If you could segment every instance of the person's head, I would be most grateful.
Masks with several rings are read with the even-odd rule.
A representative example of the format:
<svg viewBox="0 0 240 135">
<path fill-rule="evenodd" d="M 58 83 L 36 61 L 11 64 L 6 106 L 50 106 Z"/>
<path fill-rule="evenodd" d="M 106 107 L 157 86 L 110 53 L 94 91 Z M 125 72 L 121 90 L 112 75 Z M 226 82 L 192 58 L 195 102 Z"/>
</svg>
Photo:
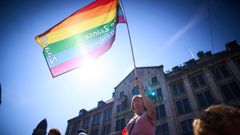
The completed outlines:
<svg viewBox="0 0 240 135">
<path fill-rule="evenodd" d="M 78 135 L 87 135 L 87 133 L 85 129 L 82 129 L 78 130 Z"/>
<path fill-rule="evenodd" d="M 230 106 L 224 105 L 213 105 L 209 107 L 198 117 L 199 118 L 194 119 L 193 124 L 194 134 L 197 135 L 239 135 L 240 131 L 240 111 Z"/>
<path fill-rule="evenodd" d="M 139 115 L 144 112 L 145 108 L 143 100 L 141 95 L 136 95 L 132 97 L 131 103 L 131 107 L 134 112 L 138 115 Z"/>
<path fill-rule="evenodd" d="M 48 135 L 61 135 L 60 131 L 58 130 L 60 129 L 53 128 L 49 130 Z"/>
</svg>

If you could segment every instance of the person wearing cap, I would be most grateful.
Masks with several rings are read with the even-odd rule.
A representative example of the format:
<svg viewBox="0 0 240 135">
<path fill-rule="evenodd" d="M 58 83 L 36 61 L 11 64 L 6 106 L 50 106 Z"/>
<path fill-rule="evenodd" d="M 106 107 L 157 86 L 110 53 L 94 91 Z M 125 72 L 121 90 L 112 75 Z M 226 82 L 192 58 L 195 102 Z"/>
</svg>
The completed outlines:
<svg viewBox="0 0 240 135">
<path fill-rule="evenodd" d="M 152 101 L 146 96 L 144 92 L 143 87 L 139 79 L 137 79 L 135 80 L 135 84 L 138 88 L 140 93 L 140 95 L 134 95 L 131 101 L 131 107 L 135 114 L 133 118 L 128 122 L 125 128 L 127 129 L 128 135 L 155 135 L 156 125 L 156 112 L 155 107 Z"/>
</svg>

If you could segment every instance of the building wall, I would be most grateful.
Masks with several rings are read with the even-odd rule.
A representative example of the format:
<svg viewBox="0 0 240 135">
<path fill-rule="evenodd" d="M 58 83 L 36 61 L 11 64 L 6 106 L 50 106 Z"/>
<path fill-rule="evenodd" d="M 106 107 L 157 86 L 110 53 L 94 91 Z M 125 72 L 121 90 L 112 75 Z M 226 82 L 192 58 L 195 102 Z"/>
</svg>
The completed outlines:
<svg viewBox="0 0 240 135">
<path fill-rule="evenodd" d="M 150 97 L 154 102 L 157 112 L 157 130 L 156 135 L 192 135 L 192 120 L 201 113 L 200 112 L 210 105 L 222 103 L 231 105 L 240 108 L 240 51 L 235 51 L 231 50 L 223 51 L 212 55 L 212 54 L 207 53 L 197 60 L 190 60 L 181 67 L 177 67 L 172 71 L 166 74 L 163 70 L 163 66 L 144 67 L 140 67 L 136 69 L 137 74 L 143 84 L 143 85 L 147 95 L 154 90 L 156 95 Z M 89 135 L 93 135 L 98 128 L 97 135 L 103 135 L 107 125 L 110 125 L 109 134 L 114 135 L 120 135 L 122 129 L 133 116 L 134 114 L 130 107 L 131 99 L 133 95 L 137 94 L 134 84 L 134 71 L 133 71 L 114 88 L 114 96 L 112 100 L 102 108 L 96 108 L 88 112 L 82 116 L 78 116 L 68 121 L 68 126 L 66 131 L 66 135 L 73 135 L 79 128 L 83 128 L 83 120 L 90 117 L 90 125 L 93 120 L 93 118 L 96 114 L 100 114 L 100 124 L 93 126 L 89 125 L 88 132 Z M 103 120 L 104 112 L 110 109 L 112 112 L 111 118 L 107 121 Z"/>
<path fill-rule="evenodd" d="M 186 121 L 193 119 L 205 108 L 212 104 L 217 104 L 222 103 L 231 105 L 239 108 L 240 102 L 240 86 L 239 79 L 240 81 L 239 74 L 239 63 L 237 62 L 240 58 L 240 53 L 224 52 L 208 58 L 205 58 L 205 60 L 199 60 L 196 64 L 191 66 L 192 67 L 183 68 L 179 71 L 173 72 L 167 75 L 167 82 L 169 87 L 168 91 L 172 98 L 173 103 L 173 107 L 175 111 L 174 117 L 177 129 L 176 128 L 177 133 L 170 133 L 174 135 L 191 134 L 193 133 L 189 132 L 185 132 L 189 129 L 186 128 Z M 191 111 L 180 114 L 178 114 L 178 109 L 176 101 L 180 101 L 183 99 L 187 99 L 191 109 Z M 183 84 L 185 92 L 174 97 L 173 91 L 171 87 L 172 84 L 179 82 L 179 80 Z M 238 87 L 235 87 L 235 95 L 233 94 L 227 98 L 225 93 L 222 92 L 222 86 L 226 85 L 232 87 L 228 84 L 234 83 Z M 215 70 L 220 71 L 220 75 L 221 77 L 217 79 L 216 75 L 213 74 Z M 199 86 L 196 87 L 193 83 L 194 78 L 198 78 L 196 82 Z M 199 80 L 200 76 L 202 76 L 204 83 L 201 84 Z M 207 101 L 207 99 L 213 99 L 213 101 Z M 224 73 L 220 70 L 224 71 L 226 75 L 224 77 Z M 211 95 L 212 98 L 209 98 L 209 95 Z M 203 98 L 204 100 L 199 100 Z M 200 101 L 205 101 L 201 103 Z M 185 128 L 183 128 L 185 123 Z"/>
<path fill-rule="evenodd" d="M 68 135 L 77 135 L 77 131 L 82 128 L 83 129 L 85 129 L 88 133 L 90 135 L 99 135 L 104 133 L 104 129 L 105 131 L 109 125 L 111 129 L 112 110 L 113 104 L 112 98 L 110 101 L 99 107 L 98 105 L 98 107 L 84 113 L 72 119 L 68 120 L 68 125 L 65 134 Z M 110 130 L 109 131 L 110 133 Z"/>
</svg>

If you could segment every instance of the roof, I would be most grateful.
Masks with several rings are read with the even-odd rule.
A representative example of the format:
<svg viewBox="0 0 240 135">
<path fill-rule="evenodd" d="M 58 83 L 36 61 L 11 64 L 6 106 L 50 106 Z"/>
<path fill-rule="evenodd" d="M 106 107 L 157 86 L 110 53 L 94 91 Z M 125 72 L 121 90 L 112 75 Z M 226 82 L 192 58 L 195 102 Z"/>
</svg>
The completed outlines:
<svg viewBox="0 0 240 135">
<path fill-rule="evenodd" d="M 154 66 L 140 67 L 136 67 L 136 70 L 146 69 L 151 68 L 163 68 L 163 65 L 159 65 L 161 66 Z M 114 90 L 115 89 L 123 82 L 132 74 L 133 74 L 134 70 L 134 68 L 120 83 L 116 86 L 115 86 Z"/>
</svg>

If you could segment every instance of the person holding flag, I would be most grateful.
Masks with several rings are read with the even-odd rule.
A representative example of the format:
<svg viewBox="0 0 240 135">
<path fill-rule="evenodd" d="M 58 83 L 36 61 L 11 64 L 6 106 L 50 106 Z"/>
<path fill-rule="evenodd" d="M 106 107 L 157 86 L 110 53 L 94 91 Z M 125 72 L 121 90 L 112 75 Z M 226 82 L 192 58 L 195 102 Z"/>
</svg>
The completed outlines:
<svg viewBox="0 0 240 135">
<path fill-rule="evenodd" d="M 135 84 L 138 88 L 140 93 L 140 95 L 134 95 L 131 101 L 131 107 L 132 109 L 135 113 L 134 117 L 129 121 L 124 129 L 123 128 L 122 135 L 155 135 L 156 123 L 156 112 L 155 107 L 152 101 L 146 96 L 144 92 L 143 87 L 139 79 L 136 78 L 135 83 Z"/>
</svg>

